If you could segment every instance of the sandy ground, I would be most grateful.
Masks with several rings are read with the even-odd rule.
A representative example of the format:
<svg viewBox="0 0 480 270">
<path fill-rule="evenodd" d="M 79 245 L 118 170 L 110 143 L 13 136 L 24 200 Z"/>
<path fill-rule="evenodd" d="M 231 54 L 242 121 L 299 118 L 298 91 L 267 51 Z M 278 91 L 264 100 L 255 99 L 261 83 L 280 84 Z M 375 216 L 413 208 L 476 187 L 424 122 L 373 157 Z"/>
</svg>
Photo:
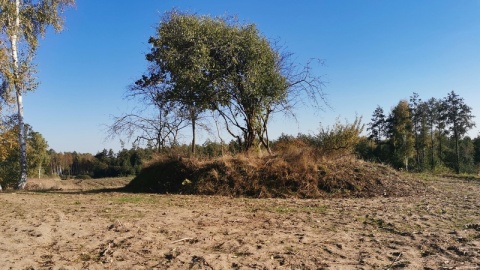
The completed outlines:
<svg viewBox="0 0 480 270">
<path fill-rule="evenodd" d="M 329 199 L 311 200 L 289 199 L 253 199 L 221 197 L 139 194 L 87 191 L 82 181 L 70 182 L 69 189 L 54 183 L 57 190 L 45 192 L 0 192 L 0 269 L 480 269 L 480 182 L 463 182 L 457 179 L 439 179 L 432 183 L 436 187 L 427 193 L 413 197 L 360 199 Z M 69 190 L 76 186 L 84 191 Z"/>
</svg>

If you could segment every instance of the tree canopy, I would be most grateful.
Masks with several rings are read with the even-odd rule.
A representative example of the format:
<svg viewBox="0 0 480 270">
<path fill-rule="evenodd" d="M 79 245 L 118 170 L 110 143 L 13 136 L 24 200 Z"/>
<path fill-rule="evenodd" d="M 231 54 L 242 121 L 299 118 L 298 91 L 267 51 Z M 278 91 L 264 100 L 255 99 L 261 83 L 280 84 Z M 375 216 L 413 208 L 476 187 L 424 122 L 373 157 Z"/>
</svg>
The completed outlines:
<svg viewBox="0 0 480 270">
<path fill-rule="evenodd" d="M 268 121 L 273 113 L 292 109 L 294 99 L 300 96 L 303 90 L 316 105 L 320 104 L 324 97 L 320 77 L 313 75 L 308 65 L 300 69 L 290 62 L 288 55 L 276 48 L 262 35 L 254 24 L 241 24 L 231 18 L 215 18 L 171 11 L 165 15 L 158 26 L 156 35 L 148 40 L 153 49 L 145 56 L 150 65 L 148 71 L 135 84 L 134 89 L 151 89 L 157 92 L 158 107 L 174 104 L 180 110 L 181 116 L 187 118 L 192 126 L 193 136 L 192 147 L 195 143 L 195 124 L 200 114 L 209 111 L 218 115 L 227 131 L 231 135 L 247 150 L 253 147 L 255 143 L 262 143 L 268 150 Z"/>
</svg>

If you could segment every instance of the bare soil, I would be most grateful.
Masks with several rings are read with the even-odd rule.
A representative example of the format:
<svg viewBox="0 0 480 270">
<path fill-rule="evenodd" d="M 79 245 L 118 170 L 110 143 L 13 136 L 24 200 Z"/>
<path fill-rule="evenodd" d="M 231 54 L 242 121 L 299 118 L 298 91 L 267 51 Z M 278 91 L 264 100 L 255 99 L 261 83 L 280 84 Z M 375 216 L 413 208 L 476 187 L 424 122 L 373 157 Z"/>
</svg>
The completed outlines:
<svg viewBox="0 0 480 270">
<path fill-rule="evenodd" d="M 405 197 L 345 198 L 313 199 L 257 199 L 216 196 L 138 194 L 108 191 L 102 189 L 125 185 L 130 179 L 100 181 L 96 180 L 36 180 L 29 183 L 30 189 L 42 189 L 45 191 L 0 192 L 0 269 L 480 269 L 480 182 L 447 178 L 424 180 L 432 187 L 421 193 Z"/>
</svg>

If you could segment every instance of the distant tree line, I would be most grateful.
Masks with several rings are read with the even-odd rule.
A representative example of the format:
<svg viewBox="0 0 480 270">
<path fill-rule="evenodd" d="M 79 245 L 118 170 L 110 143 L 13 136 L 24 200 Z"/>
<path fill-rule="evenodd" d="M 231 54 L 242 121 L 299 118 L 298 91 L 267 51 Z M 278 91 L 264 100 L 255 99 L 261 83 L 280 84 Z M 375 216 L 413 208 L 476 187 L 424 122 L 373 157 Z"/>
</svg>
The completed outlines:
<svg viewBox="0 0 480 270">
<path fill-rule="evenodd" d="M 56 152 L 52 149 L 48 150 L 48 170 L 46 173 L 51 176 L 58 176 L 64 179 L 75 178 L 79 179 L 98 178 L 112 177 L 129 176 L 135 175 L 139 173 L 145 161 L 150 159 L 154 151 L 147 149 L 139 149 L 133 148 L 129 150 L 123 149 L 116 153 L 111 149 L 99 152 L 95 155 L 88 153 L 66 152 Z"/>
<path fill-rule="evenodd" d="M 395 167 L 407 170 L 426 171 L 453 171 L 457 173 L 477 173 L 480 162 L 480 135 L 473 139 L 465 135 L 469 130 L 475 126 L 473 119 L 472 110 L 459 95 L 452 91 L 444 99 L 431 98 L 425 101 L 421 100 L 417 93 L 413 93 L 409 100 L 401 100 L 387 115 L 380 105 L 374 110 L 371 121 L 368 125 L 369 137 L 357 146 L 360 155 L 365 159 L 388 163 Z"/>
<path fill-rule="evenodd" d="M 116 153 L 112 150 L 103 150 L 94 155 L 88 153 L 66 152 L 57 152 L 49 148 L 48 143 L 40 133 L 33 130 L 32 126 L 25 124 L 26 136 L 26 148 L 28 155 L 28 174 L 31 178 L 54 177 L 61 177 L 62 179 L 75 178 L 96 178 L 126 176 L 134 175 L 138 174 L 146 161 L 151 159 L 153 154 L 156 154 L 156 150 L 150 149 L 133 148 L 129 150 L 123 149 Z M 15 114 L 10 116 L 1 118 L 0 125 L 0 184 L 3 187 L 14 187 L 21 169 L 19 161 L 20 157 L 18 134 L 18 123 Z"/>
</svg>

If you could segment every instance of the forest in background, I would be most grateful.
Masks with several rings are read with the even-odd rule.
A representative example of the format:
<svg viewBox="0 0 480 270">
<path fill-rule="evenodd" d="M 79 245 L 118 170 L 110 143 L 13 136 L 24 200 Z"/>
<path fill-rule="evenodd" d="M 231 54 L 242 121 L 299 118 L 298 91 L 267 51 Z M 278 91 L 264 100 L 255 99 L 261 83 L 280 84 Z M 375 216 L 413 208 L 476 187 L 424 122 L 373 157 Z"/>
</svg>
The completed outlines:
<svg viewBox="0 0 480 270">
<path fill-rule="evenodd" d="M 397 169 L 417 172 L 478 174 L 480 169 L 480 135 L 473 138 L 464 135 L 474 124 L 471 109 L 462 98 L 452 91 L 446 98 L 431 98 L 423 102 L 415 92 L 409 100 L 402 100 L 387 114 L 380 105 L 374 111 L 370 122 L 364 125 L 359 116 L 351 123 L 338 121 L 335 125 L 328 127 L 321 127 L 317 133 L 292 135 L 283 134 L 271 142 L 274 156 L 288 149 L 310 147 L 325 158 L 335 159 L 339 157 L 353 155 L 368 161 L 388 164 Z M 152 160 L 158 160 L 161 156 L 176 157 L 192 157 L 192 144 L 172 144 L 161 147 L 148 146 L 144 148 L 134 147 L 116 152 L 105 149 L 95 154 L 71 152 L 57 152 L 49 147 L 43 136 L 27 125 L 27 145 L 30 177 L 59 177 L 63 179 L 82 179 L 138 175 L 142 169 Z M 19 171 L 18 143 L 14 116 L 3 119 L 0 134 L 0 183 L 4 186 L 13 186 Z M 195 145 L 195 158 L 206 159 L 224 156 L 232 156 L 243 151 L 241 144 L 234 140 L 227 144 L 208 140 L 200 145 Z M 259 147 L 251 151 L 251 156 L 267 151 L 258 143 Z"/>
</svg>

